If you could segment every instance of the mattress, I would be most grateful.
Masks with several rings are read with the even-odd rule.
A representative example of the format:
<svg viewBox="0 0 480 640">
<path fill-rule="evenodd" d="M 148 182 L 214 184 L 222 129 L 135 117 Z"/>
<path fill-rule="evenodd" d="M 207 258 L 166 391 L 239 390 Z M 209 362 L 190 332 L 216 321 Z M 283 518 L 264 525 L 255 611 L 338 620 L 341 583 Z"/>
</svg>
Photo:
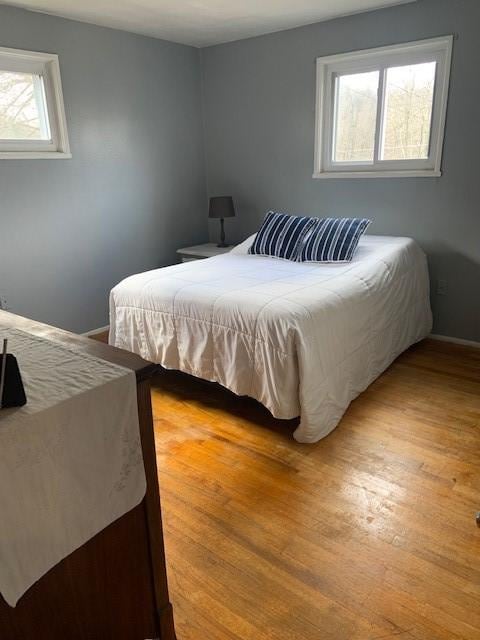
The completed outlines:
<svg viewBox="0 0 480 640">
<path fill-rule="evenodd" d="M 110 292 L 110 343 L 138 354 L 148 360 L 222 385 L 237 394 L 249 396 L 261 402 L 276 418 L 289 419 L 300 416 L 300 423 L 294 434 L 296 441 L 307 443 L 316 442 L 330 433 L 340 421 L 350 402 L 386 369 L 399 354 L 431 332 L 432 318 L 429 299 L 429 279 L 425 254 L 413 239 L 365 235 L 362 239 L 352 262 L 340 264 L 299 263 L 247 254 L 248 242 L 223 255 L 146 272 L 126 278 Z"/>
</svg>

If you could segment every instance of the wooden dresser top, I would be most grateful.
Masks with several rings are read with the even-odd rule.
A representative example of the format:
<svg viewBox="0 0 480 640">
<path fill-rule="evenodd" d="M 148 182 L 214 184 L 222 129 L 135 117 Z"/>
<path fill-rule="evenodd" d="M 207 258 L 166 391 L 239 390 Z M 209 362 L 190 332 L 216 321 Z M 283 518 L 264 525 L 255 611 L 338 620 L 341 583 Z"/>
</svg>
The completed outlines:
<svg viewBox="0 0 480 640">
<path fill-rule="evenodd" d="M 0 324 L 4 324 L 49 340 L 55 341 L 82 351 L 86 354 L 91 355 L 135 371 L 138 382 L 152 376 L 159 369 L 158 365 L 143 360 L 140 356 L 89 338 L 81 335 L 76 334 L 2 310 L 0 310 Z"/>
</svg>

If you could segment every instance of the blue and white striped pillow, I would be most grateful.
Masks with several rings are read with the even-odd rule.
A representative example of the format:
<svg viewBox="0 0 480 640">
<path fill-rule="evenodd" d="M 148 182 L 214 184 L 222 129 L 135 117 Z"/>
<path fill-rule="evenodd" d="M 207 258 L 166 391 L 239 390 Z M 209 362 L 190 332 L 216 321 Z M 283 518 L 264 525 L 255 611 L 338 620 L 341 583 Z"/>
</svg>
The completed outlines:
<svg viewBox="0 0 480 640">
<path fill-rule="evenodd" d="M 360 238 L 371 222 L 367 219 L 353 218 L 323 218 L 317 219 L 314 227 L 306 240 L 300 253 L 299 260 L 303 262 L 347 262 L 351 261 L 358 245 Z"/>
<path fill-rule="evenodd" d="M 297 260 L 307 234 L 315 224 L 317 219 L 308 217 L 294 216 L 278 213 L 270 211 L 266 216 L 249 251 L 250 254 L 282 258 L 290 260 Z"/>
</svg>

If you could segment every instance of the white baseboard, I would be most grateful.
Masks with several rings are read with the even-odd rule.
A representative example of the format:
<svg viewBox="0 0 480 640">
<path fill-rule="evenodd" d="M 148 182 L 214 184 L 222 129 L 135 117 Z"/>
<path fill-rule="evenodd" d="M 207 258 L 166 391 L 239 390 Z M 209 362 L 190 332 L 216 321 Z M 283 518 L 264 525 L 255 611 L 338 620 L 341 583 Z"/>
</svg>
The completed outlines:
<svg viewBox="0 0 480 640">
<path fill-rule="evenodd" d="M 435 334 L 430 334 L 430 338 L 435 340 L 457 344 L 461 345 L 468 346 L 475 348 L 480 348 L 480 342 L 473 341 L 452 337 Z"/>
<path fill-rule="evenodd" d="M 97 328 L 83 333 L 82 335 L 89 337 L 93 336 L 109 331 L 109 325 L 105 325 L 107 326 Z"/>
</svg>

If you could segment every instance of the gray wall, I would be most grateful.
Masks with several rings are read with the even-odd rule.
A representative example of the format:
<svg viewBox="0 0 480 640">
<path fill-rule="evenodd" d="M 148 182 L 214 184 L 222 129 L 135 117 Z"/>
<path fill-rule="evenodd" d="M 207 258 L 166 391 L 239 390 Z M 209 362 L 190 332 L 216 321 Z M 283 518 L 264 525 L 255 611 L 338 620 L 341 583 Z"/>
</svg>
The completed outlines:
<svg viewBox="0 0 480 640">
<path fill-rule="evenodd" d="M 271 208 L 295 213 L 341 216 L 368 216 L 375 219 L 369 233 L 413 236 L 428 253 L 433 283 L 432 297 L 436 333 L 480 341 L 480 180 L 478 159 L 480 147 L 480 75 L 478 71 L 480 56 L 480 2 L 476 0 L 421 0 L 416 3 L 331 21 L 202 50 L 203 85 L 208 189 L 210 195 L 233 194 L 238 211 L 238 219 L 226 221 L 227 235 L 238 240 L 255 231 L 266 210 Z M 314 143 L 315 57 L 441 35 L 458 33 L 455 48 L 442 177 L 418 179 L 312 180 Z M 447 296 L 436 296 L 436 279 L 445 279 L 448 284 Z"/>
<path fill-rule="evenodd" d="M 480 125 L 477 106 L 480 101 L 479 46 L 480 3 L 476 0 L 421 0 L 417 3 L 358 15 L 202 50 L 16 9 L 0 5 L 0 46 L 59 53 L 72 154 L 72 160 L 0 160 L 0 292 L 15 312 L 81 332 L 107 323 L 108 290 L 125 275 L 174 262 L 175 248 L 203 241 L 207 232 L 201 93 L 201 63 L 203 71 L 204 118 L 208 192 L 212 195 L 233 194 L 239 217 L 226 221 L 227 238 L 238 241 L 256 229 L 267 208 L 317 215 L 365 215 L 374 218 L 372 233 L 414 236 L 428 253 L 433 283 L 432 300 L 435 317 L 435 332 L 480 341 L 480 180 L 477 174 Z M 313 180 L 315 61 L 317 56 L 452 33 L 459 34 L 455 46 L 442 179 Z M 436 280 L 447 280 L 448 295 L 436 296 Z"/>
<path fill-rule="evenodd" d="M 0 295 L 4 295 L 13 311 L 76 331 L 84 331 L 107 324 L 108 294 L 111 287 L 127 275 L 175 261 L 175 248 L 203 241 L 206 235 L 204 161 L 202 133 L 200 55 L 197 49 L 7 7 L 0 5 L 0 46 L 59 53 L 70 142 L 73 155 L 72 160 L 0 160 Z"/>
</svg>

